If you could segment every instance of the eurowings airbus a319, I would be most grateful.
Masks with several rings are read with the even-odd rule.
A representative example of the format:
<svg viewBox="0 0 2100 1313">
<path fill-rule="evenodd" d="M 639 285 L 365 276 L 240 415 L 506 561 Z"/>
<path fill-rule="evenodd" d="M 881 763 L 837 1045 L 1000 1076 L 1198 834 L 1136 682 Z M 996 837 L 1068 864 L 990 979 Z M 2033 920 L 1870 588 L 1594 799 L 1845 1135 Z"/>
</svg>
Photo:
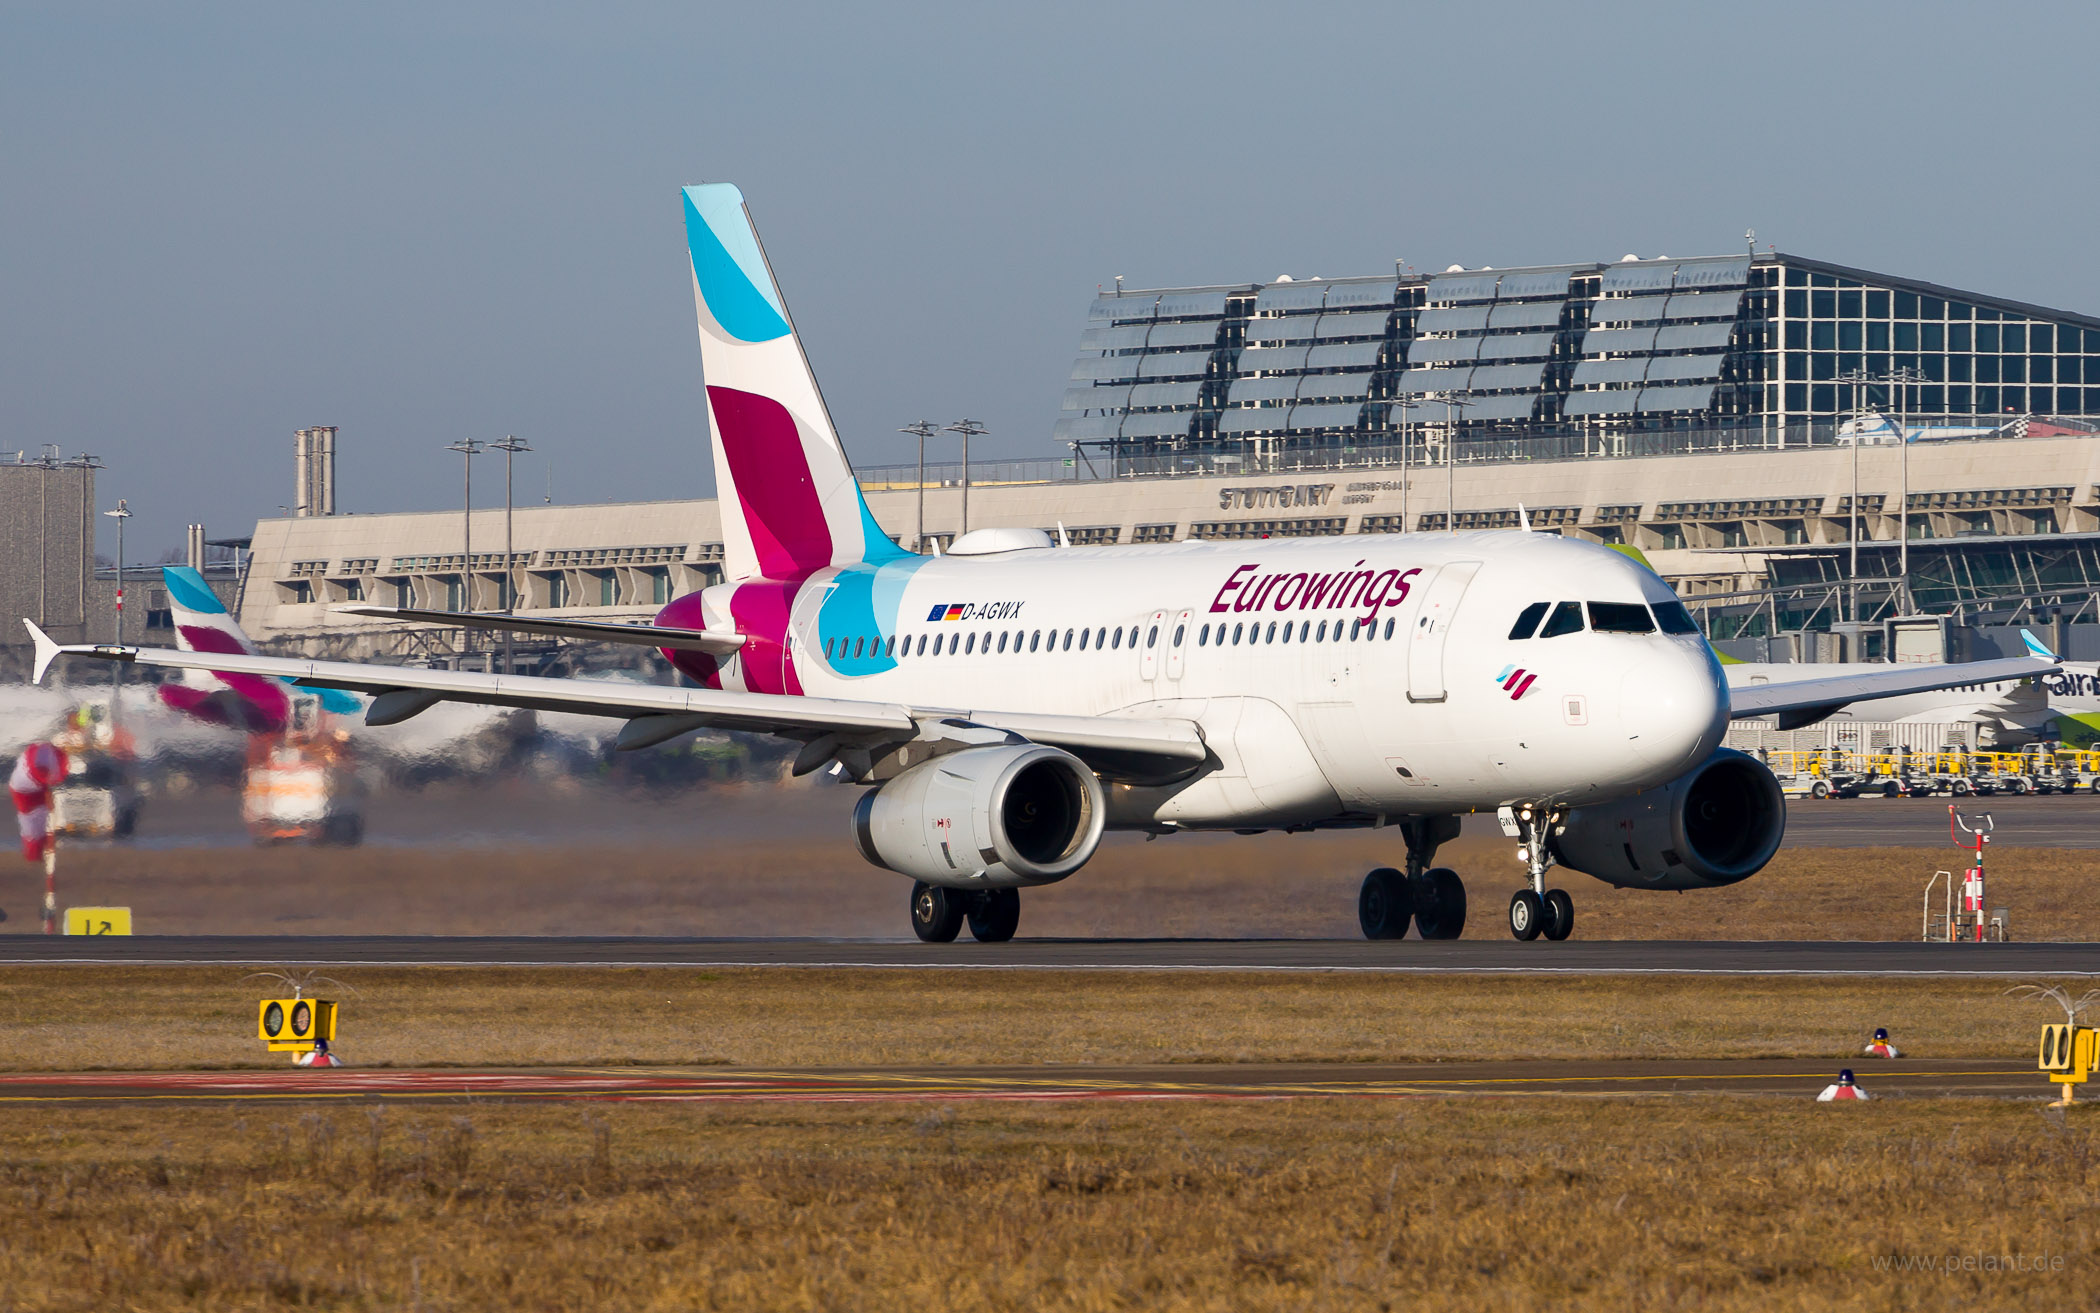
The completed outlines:
<svg viewBox="0 0 2100 1313">
<path fill-rule="evenodd" d="M 1524 878 L 1509 901 L 1509 930 L 1520 939 L 1567 937 L 1573 901 L 1547 879 L 1556 864 L 1623 887 L 1676 890 L 1732 884 L 1762 868 L 1785 828 L 1782 793 L 1761 763 L 1720 746 L 1731 714 L 1807 723 L 1854 699 L 2040 673 L 2051 663 L 2024 659 L 1938 667 L 1884 667 L 1731 693 L 1706 642 L 1662 579 L 1619 552 L 1546 534 L 1493 532 L 1072 548 L 1029 529 L 976 530 L 935 558 L 905 552 L 883 533 L 864 503 L 738 189 L 718 183 L 683 190 L 726 558 L 726 581 L 670 602 L 651 626 L 366 606 L 342 607 L 363 615 L 655 645 L 692 685 L 669 687 L 112 646 L 59 647 L 36 630 L 38 679 L 59 654 L 297 680 L 301 686 L 372 693 L 368 723 L 397 723 L 443 699 L 624 717 L 619 745 L 638 749 L 710 726 L 799 739 L 798 773 L 829 767 L 868 788 L 852 810 L 851 832 L 870 863 L 913 878 L 910 923 L 923 940 L 1006 940 L 1016 932 L 1022 888 L 1072 877 L 1095 853 L 1104 832 L 1392 827 L 1405 862 L 1367 875 L 1357 909 L 1367 937 L 1457 938 L 1467 919 L 1466 883 L 1435 859 L 1467 811 L 1497 812 L 1520 839 Z"/>
</svg>

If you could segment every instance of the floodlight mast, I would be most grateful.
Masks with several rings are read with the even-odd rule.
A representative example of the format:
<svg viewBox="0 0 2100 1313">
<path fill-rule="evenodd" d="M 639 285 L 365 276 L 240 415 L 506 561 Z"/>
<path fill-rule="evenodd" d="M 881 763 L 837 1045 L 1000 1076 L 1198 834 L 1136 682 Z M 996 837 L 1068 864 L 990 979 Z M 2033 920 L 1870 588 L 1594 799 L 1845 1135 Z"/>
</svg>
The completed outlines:
<svg viewBox="0 0 2100 1313">
<path fill-rule="evenodd" d="M 1446 414 L 1444 463 L 1447 471 L 1446 533 L 1456 533 L 1455 484 L 1456 435 L 1454 411 L 1462 415 L 1462 410 L 1475 403 L 1469 398 L 1460 398 L 1447 391 L 1441 398 Z"/>
<path fill-rule="evenodd" d="M 915 435 L 917 442 L 917 490 L 916 517 L 913 550 L 923 553 L 925 540 L 925 441 L 940 429 L 931 421 L 922 419 L 902 427 L 899 432 Z"/>
<path fill-rule="evenodd" d="M 487 444 L 478 439 L 461 438 L 447 445 L 445 449 L 463 454 L 463 498 L 462 611 L 471 614 L 475 610 L 472 585 L 471 516 L 471 458 L 482 451 Z M 472 629 L 462 630 L 462 648 L 472 645 Z"/>
<path fill-rule="evenodd" d="M 970 484 L 970 467 L 969 444 L 971 438 L 987 436 L 989 431 L 980 421 L 973 419 L 964 419 L 946 426 L 945 430 L 962 436 L 961 520 L 960 534 L 968 534 L 968 499 Z"/>
<path fill-rule="evenodd" d="M 533 450 L 527 442 L 512 435 L 507 435 L 504 439 L 488 444 L 493 449 L 505 453 L 505 544 L 503 586 L 503 596 L 500 600 L 500 609 L 515 613 L 517 605 L 516 561 L 513 534 L 513 464 L 515 455 Z M 512 630 L 506 629 L 503 638 L 505 671 L 506 675 L 515 673 Z"/>
</svg>

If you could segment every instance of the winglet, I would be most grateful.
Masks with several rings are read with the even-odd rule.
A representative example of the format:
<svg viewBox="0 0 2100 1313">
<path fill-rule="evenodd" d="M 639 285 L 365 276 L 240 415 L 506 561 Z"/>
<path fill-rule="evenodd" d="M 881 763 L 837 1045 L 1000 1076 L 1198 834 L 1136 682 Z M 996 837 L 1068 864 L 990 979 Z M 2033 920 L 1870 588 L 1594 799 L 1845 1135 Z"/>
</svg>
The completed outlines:
<svg viewBox="0 0 2100 1313">
<path fill-rule="evenodd" d="M 23 621 L 32 638 L 34 645 L 34 659 L 32 683 L 41 684 L 50 665 L 61 653 L 61 647 L 33 622 L 25 617 Z"/>
<path fill-rule="evenodd" d="M 2023 628 L 2020 632 L 2027 650 L 2033 657 L 2053 662 L 2060 661 L 2061 657 L 2046 647 L 2027 629 Z"/>
</svg>

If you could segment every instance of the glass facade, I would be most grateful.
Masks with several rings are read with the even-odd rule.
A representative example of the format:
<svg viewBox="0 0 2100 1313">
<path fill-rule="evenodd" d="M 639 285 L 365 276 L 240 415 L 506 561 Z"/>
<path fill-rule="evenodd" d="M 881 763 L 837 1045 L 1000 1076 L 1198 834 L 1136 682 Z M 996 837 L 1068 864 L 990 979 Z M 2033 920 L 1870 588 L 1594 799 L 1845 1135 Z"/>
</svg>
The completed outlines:
<svg viewBox="0 0 2100 1313">
<path fill-rule="evenodd" d="M 1434 461 L 1450 441 L 1461 460 L 1556 454 L 1633 454 L 1664 433 L 1722 434 L 1696 446 L 1767 445 L 1866 415 L 1902 414 L 1911 425 L 1983 432 L 2017 421 L 2025 432 L 2055 417 L 2100 416 L 2100 320 L 1771 253 L 1295 282 L 1107 294 L 1095 300 L 1066 395 L 1058 439 L 1108 451 L 1115 467 L 1158 474 L 1358 452 L 1415 450 Z"/>
</svg>

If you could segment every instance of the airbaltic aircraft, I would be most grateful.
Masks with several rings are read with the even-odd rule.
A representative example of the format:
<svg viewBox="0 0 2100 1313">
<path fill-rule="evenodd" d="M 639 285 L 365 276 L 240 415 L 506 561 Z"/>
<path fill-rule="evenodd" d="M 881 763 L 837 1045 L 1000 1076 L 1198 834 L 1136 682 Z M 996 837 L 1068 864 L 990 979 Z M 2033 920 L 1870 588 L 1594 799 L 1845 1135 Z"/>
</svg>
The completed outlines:
<svg viewBox="0 0 2100 1313">
<path fill-rule="evenodd" d="M 869 862 L 914 878 L 910 921 L 922 940 L 1006 940 L 1016 932 L 1020 888 L 1066 879 L 1091 859 L 1106 829 L 1149 832 L 1394 827 L 1406 850 L 1405 868 L 1371 871 L 1358 896 L 1366 936 L 1457 938 L 1468 914 L 1465 883 L 1434 860 L 1466 811 L 1498 812 L 1528 876 L 1509 902 L 1509 929 L 1520 939 L 1567 937 L 1573 901 L 1546 880 L 1555 863 L 1620 886 L 1674 890 L 1732 884 L 1762 868 L 1785 827 L 1782 794 L 1762 764 L 1719 746 L 1731 714 L 1806 724 L 1853 699 L 2046 672 L 2052 663 L 2027 658 L 1957 667 L 1893 667 L 1731 693 L 1707 644 L 1662 579 L 1618 552 L 1545 534 L 1494 532 L 1069 548 L 1032 529 L 976 530 L 936 558 L 909 554 L 886 537 L 866 508 L 738 189 L 715 183 L 683 191 L 728 580 L 670 602 L 650 626 L 355 606 L 360 614 L 654 645 L 696 686 L 672 687 L 106 646 L 59 647 L 36 629 L 38 679 L 59 654 L 297 679 L 302 686 L 371 692 L 368 724 L 398 723 L 444 699 L 623 717 L 619 746 L 639 749 L 706 726 L 768 732 L 802 741 L 796 772 L 827 768 L 869 788 L 853 809 L 852 832 Z"/>
</svg>

